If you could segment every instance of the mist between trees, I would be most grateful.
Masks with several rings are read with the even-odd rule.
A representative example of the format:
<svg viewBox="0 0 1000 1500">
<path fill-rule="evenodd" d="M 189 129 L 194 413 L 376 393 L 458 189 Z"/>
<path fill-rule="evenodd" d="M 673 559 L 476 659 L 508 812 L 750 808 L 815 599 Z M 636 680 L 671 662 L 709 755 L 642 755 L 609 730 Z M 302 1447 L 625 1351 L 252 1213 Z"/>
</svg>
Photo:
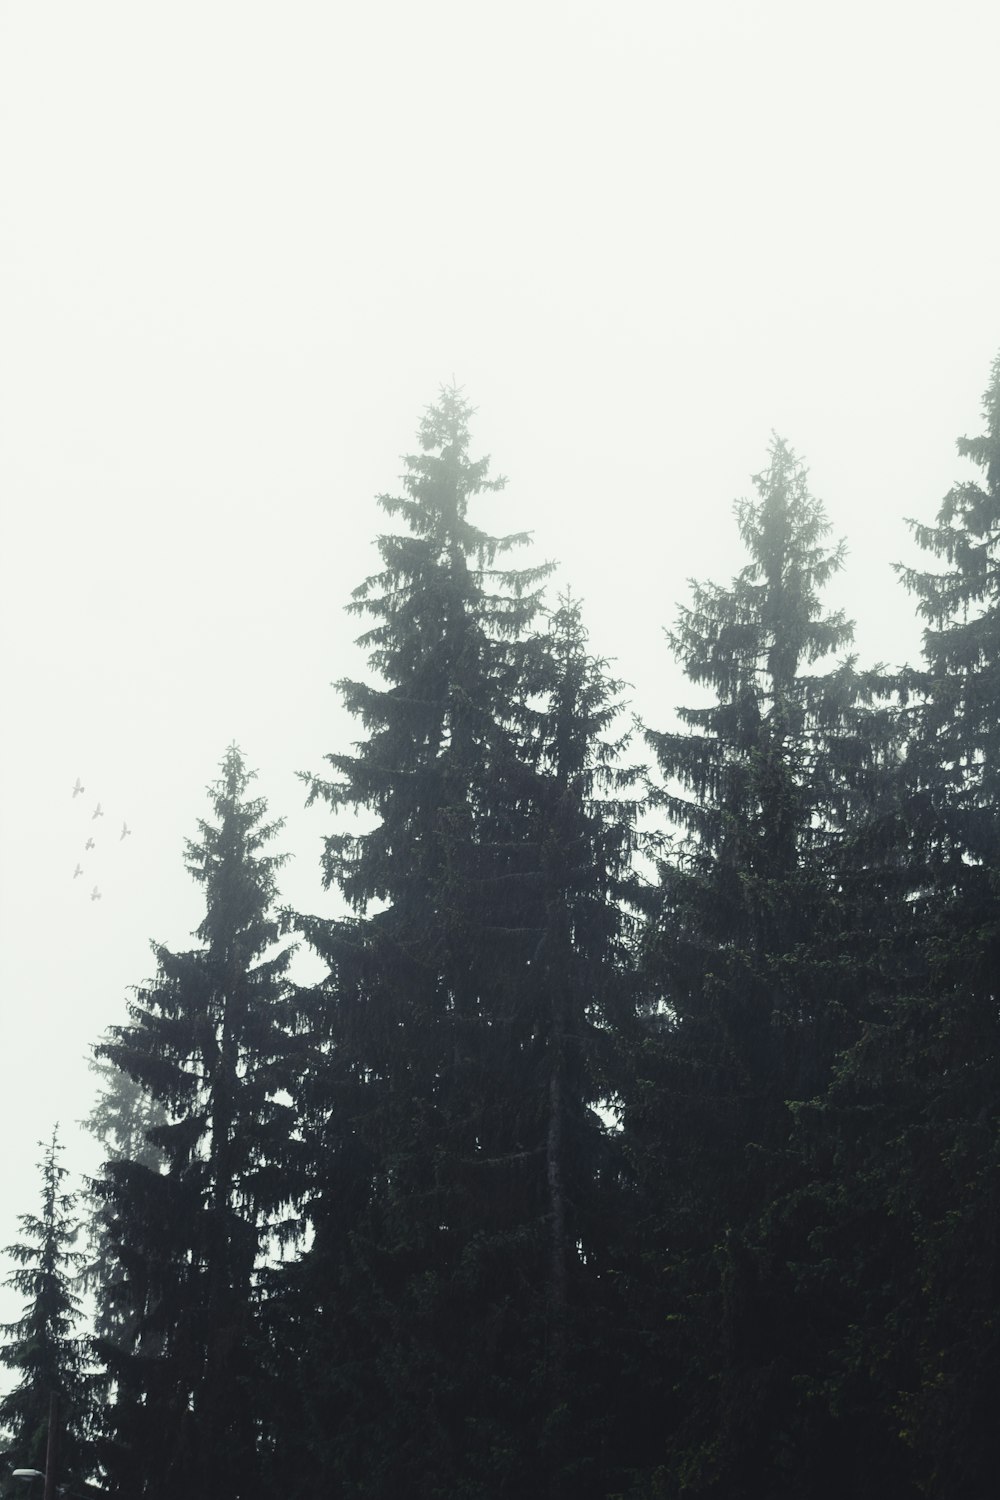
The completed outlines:
<svg viewBox="0 0 1000 1500">
<path fill-rule="evenodd" d="M 653 1500 L 657 1497 L 975 1497 L 991 1493 L 1000 1462 L 994 1407 L 1000 1383 L 1000 1010 L 1000 358 L 985 397 L 985 431 L 958 444 L 966 469 L 933 518 L 909 522 L 928 568 L 899 570 L 925 628 L 921 664 L 892 670 L 858 664 L 850 622 L 823 602 L 844 555 L 792 449 L 777 438 L 735 517 L 747 561 L 731 581 L 694 584 L 667 638 L 698 699 L 671 728 L 625 722 L 619 683 L 591 648 L 579 602 L 546 595 L 549 568 L 524 562 L 529 538 L 479 529 L 485 496 L 503 485 L 471 451 L 471 406 L 450 388 L 424 414 L 401 496 L 382 496 L 381 568 L 353 593 L 371 676 L 337 684 L 359 736 L 303 777 L 305 795 L 330 809 L 321 879 L 344 903 L 336 919 L 285 910 L 280 899 L 281 841 L 240 748 L 228 748 L 185 856 L 205 907 L 190 950 L 154 946 L 155 973 L 94 1048 L 99 1093 L 91 1121 L 107 1160 L 75 1195 L 65 1190 L 57 1135 L 43 1148 L 40 1209 L 24 1214 L 10 1282 L 25 1300 L 1 1355 L 17 1382 L 0 1403 L 8 1465 L 41 1470 L 72 1494 L 195 1500 L 439 1497 Z M 297 942 L 323 962 L 320 983 L 293 983 L 288 965 Z M 55 1392 L 59 1443 L 46 1454 Z"/>
</svg>

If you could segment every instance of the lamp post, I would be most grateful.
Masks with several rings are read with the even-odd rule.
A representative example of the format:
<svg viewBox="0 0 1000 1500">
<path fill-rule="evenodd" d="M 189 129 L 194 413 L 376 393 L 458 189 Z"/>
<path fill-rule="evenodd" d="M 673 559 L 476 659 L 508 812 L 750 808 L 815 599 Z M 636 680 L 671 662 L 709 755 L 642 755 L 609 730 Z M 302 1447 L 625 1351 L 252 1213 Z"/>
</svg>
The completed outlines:
<svg viewBox="0 0 1000 1500">
<path fill-rule="evenodd" d="M 54 1500 L 58 1429 L 58 1393 L 53 1389 L 50 1393 L 47 1435 L 46 1464 L 43 1496 L 43 1500 Z"/>
</svg>

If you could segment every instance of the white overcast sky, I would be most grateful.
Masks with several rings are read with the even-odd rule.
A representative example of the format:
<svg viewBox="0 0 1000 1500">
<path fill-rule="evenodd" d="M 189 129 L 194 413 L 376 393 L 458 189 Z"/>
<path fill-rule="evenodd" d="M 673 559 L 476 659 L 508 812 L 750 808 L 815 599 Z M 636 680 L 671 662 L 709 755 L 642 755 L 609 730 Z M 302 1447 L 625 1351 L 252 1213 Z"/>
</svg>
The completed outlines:
<svg viewBox="0 0 1000 1500">
<path fill-rule="evenodd" d="M 902 517 L 930 518 L 962 465 L 953 440 L 981 429 L 981 397 L 1000 338 L 996 67 L 1000 11 L 994 0 L 716 0 L 382 0 L 3 0 L 0 9 L 0 465 L 4 728 L 0 745 L 0 1246 L 36 1201 L 36 1143 L 60 1119 L 74 1170 L 94 1162 L 76 1124 L 91 1104 L 87 1049 L 151 970 L 150 938 L 184 947 L 200 913 L 181 855 L 227 743 L 241 744 L 275 815 L 287 817 L 285 897 L 303 910 L 330 910 L 317 865 L 326 812 L 305 812 L 295 775 L 353 737 L 329 682 L 364 670 L 344 601 L 375 564 L 376 492 L 394 489 L 422 409 L 453 377 L 479 409 L 476 445 L 511 482 L 476 515 L 487 529 L 534 531 L 533 561 L 551 557 L 585 603 L 594 649 L 616 659 L 638 712 L 661 726 L 688 693 L 661 640 L 691 576 L 726 580 L 741 561 L 730 507 L 765 461 L 772 428 L 801 453 L 850 559 L 829 600 L 855 615 L 862 660 L 912 658 L 920 635 L 890 563 L 916 557 Z M 71 875 L 93 830 L 84 879 Z"/>
</svg>

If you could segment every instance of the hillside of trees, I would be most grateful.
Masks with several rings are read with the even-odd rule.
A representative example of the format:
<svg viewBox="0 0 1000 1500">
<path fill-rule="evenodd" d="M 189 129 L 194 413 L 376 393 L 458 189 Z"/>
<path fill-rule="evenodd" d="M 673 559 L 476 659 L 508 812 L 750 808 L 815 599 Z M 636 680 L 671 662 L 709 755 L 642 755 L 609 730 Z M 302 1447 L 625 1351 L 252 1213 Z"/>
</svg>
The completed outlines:
<svg viewBox="0 0 1000 1500">
<path fill-rule="evenodd" d="M 400 496 L 384 496 L 378 570 L 353 592 L 368 675 L 336 684 L 357 731 L 303 779 L 303 795 L 327 809 L 321 879 L 342 915 L 322 918 L 281 904 L 282 828 L 254 793 L 250 755 L 228 748 L 184 856 L 205 910 L 188 951 L 154 947 L 155 973 L 136 988 L 126 1020 L 95 1041 L 95 1131 L 104 1168 L 70 1194 L 57 1135 L 42 1147 L 39 1208 L 24 1214 L 8 1280 L 25 1302 L 0 1351 L 16 1382 L 0 1403 L 5 1469 L 33 1467 L 67 1494 L 123 1500 L 675 1500 L 979 1500 L 1000 1474 L 1000 966 L 1000 356 L 992 368 L 981 435 L 958 440 L 962 474 L 933 517 L 908 521 L 927 568 L 898 570 L 923 624 L 922 660 L 898 670 L 859 661 L 849 621 L 823 601 L 844 556 L 794 450 L 777 438 L 734 517 L 747 559 L 733 579 L 693 584 L 665 639 L 691 684 L 690 707 L 646 725 L 629 723 L 619 682 L 591 647 L 581 606 L 531 561 L 529 536 L 488 531 L 504 487 L 474 450 L 471 406 L 450 388 L 425 412 Z M 294 983 L 290 959 L 298 943 L 322 960 L 321 983 Z M 44 1480 L 3 1479 L 4 1492 L 35 1498 Z"/>
</svg>

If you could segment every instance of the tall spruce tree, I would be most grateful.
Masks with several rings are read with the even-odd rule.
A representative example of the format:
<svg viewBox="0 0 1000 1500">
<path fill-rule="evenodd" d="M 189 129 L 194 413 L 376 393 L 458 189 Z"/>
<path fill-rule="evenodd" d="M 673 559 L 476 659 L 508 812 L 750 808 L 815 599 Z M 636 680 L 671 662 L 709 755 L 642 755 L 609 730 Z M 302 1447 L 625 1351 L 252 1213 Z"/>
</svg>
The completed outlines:
<svg viewBox="0 0 1000 1500">
<path fill-rule="evenodd" d="M 75 1196 L 63 1187 L 68 1170 L 61 1163 L 62 1147 L 56 1126 L 48 1143 L 42 1143 L 40 1212 L 21 1215 L 19 1221 L 24 1238 L 5 1250 L 18 1264 L 5 1283 L 26 1299 L 21 1318 L 0 1328 L 8 1341 L 0 1348 L 0 1362 L 18 1374 L 17 1382 L 0 1400 L 0 1429 L 5 1434 L 4 1453 L 12 1466 L 47 1471 L 50 1463 L 54 1466 L 53 1482 L 70 1490 L 79 1489 L 93 1475 L 94 1451 L 91 1439 L 92 1382 L 88 1371 L 87 1342 L 77 1331 L 82 1305 L 75 1285 L 84 1256 L 73 1248 L 80 1232 Z"/>
<path fill-rule="evenodd" d="M 910 523 L 919 546 L 945 565 L 942 572 L 901 567 L 902 582 L 915 595 L 925 626 L 923 641 L 924 668 L 907 673 L 904 683 L 917 700 L 912 756 L 915 785 L 923 792 L 922 817 L 913 832 L 921 860 L 920 885 L 933 893 L 933 902 L 954 903 L 964 940 L 979 944 L 978 952 L 954 955 L 966 979 L 970 962 L 990 986 L 996 971 L 992 964 L 997 920 L 995 880 L 998 863 L 1000 784 L 997 744 L 1000 734 L 1000 546 L 1000 359 L 998 355 L 984 399 L 985 434 L 957 440 L 959 453 L 983 471 L 983 483 L 971 479 L 955 485 L 944 499 L 934 525 Z"/>
<path fill-rule="evenodd" d="M 482 1397 L 484 1378 L 506 1336 L 503 1308 L 488 1327 L 478 1313 L 474 1234 L 481 1225 L 481 1159 L 520 1152 L 499 1136 L 492 1108 L 491 1050 L 504 969 L 525 961 L 526 936 L 510 931 L 506 947 L 484 902 L 485 879 L 517 854 L 479 836 L 516 754 L 517 717 L 527 671 L 522 640 L 537 611 L 545 567 L 513 570 L 499 565 L 527 536 L 494 537 L 473 525 L 469 504 L 504 483 L 489 477 L 489 462 L 469 458 L 471 409 L 456 390 L 445 390 L 420 423 L 420 453 L 407 457 L 404 497 L 379 497 L 386 514 L 405 520 L 407 532 L 378 538 L 383 569 L 358 588 L 351 608 L 376 622 L 361 638 L 377 680 L 340 682 L 342 698 L 366 731 L 354 754 L 329 755 L 335 779 L 310 778 L 310 797 L 323 797 L 336 812 L 363 808 L 369 825 L 327 837 L 323 872 L 357 914 L 341 921 L 303 923 L 309 939 L 328 962 L 325 1064 L 307 1094 L 325 1173 L 313 1207 L 314 1243 L 304 1271 L 306 1307 L 321 1296 L 324 1310 L 300 1403 L 327 1431 L 321 1459 L 347 1494 L 389 1495 L 463 1489 L 476 1451 L 490 1453 L 498 1444 L 492 1402 Z M 503 1213 L 498 1193 L 492 1222 Z"/>
<path fill-rule="evenodd" d="M 1000 1175 L 1000 1012 L 996 1001 L 1000 964 L 1000 499 L 1000 357 L 984 399 L 985 433 L 958 441 L 959 452 L 983 472 L 949 490 L 932 525 L 910 522 L 917 541 L 939 566 L 899 569 L 925 621 L 922 667 L 902 673 L 900 687 L 911 729 L 905 768 L 905 817 L 897 831 L 909 884 L 907 908 L 899 923 L 909 955 L 896 943 L 897 982 L 890 1002 L 845 1057 L 817 1117 L 822 1140 L 834 1140 L 841 1199 L 855 1206 L 854 1222 L 866 1224 L 864 1240 L 848 1248 L 832 1229 L 822 1249 L 828 1258 L 838 1253 L 851 1295 L 844 1298 L 840 1351 L 842 1366 L 875 1368 L 884 1428 L 902 1437 L 910 1456 L 896 1459 L 919 1493 L 947 1500 L 991 1491 L 1000 1454 L 992 1412 L 1000 1374 L 1000 1337 L 996 1319 L 1000 1234 L 996 1184 Z"/>
<path fill-rule="evenodd" d="M 1000 1446 L 993 1414 L 1000 1377 L 1000 1332 L 996 1312 L 1000 1290 L 1000 863 L 1000 355 L 996 356 L 984 400 L 985 432 L 979 437 L 959 439 L 957 450 L 981 471 L 982 479 L 960 482 L 947 494 L 933 527 L 914 526 L 917 541 L 946 568 L 941 573 L 903 571 L 926 623 L 923 646 L 925 668 L 915 683 L 919 696 L 917 757 L 929 806 L 918 828 L 918 878 L 932 880 L 934 913 L 928 925 L 932 1025 L 923 1022 L 921 1126 L 910 1139 L 912 1158 L 927 1163 L 914 1182 L 920 1284 L 926 1297 L 919 1389 L 905 1405 L 906 1430 L 923 1466 L 928 1494 L 947 1498 L 989 1490 L 1000 1463 Z"/>
<path fill-rule="evenodd" d="M 181 954 L 156 944 L 157 976 L 130 1007 L 130 1023 L 112 1029 L 96 1053 L 123 1071 L 166 1113 L 167 1123 L 145 1131 L 157 1154 L 110 1159 L 97 1183 L 112 1265 L 104 1296 L 118 1336 L 98 1343 L 113 1384 L 106 1463 L 110 1491 L 152 1497 L 177 1494 L 241 1500 L 263 1491 L 266 1432 L 259 1385 L 258 1265 L 292 1222 L 287 1217 L 297 1173 L 294 1109 L 288 1097 L 294 1022 L 286 970 L 292 949 L 277 949 L 280 925 L 273 913 L 276 874 L 283 857 L 264 852 L 281 823 L 265 823 L 265 802 L 246 796 L 251 776 L 238 749 L 230 747 L 211 793 L 215 821 L 199 821 L 199 839 L 187 843 L 187 868 L 204 889 L 206 910 L 196 934 L 201 946 Z"/>
<path fill-rule="evenodd" d="M 826 673 L 810 669 L 852 642 L 853 628 L 841 613 L 823 614 L 821 591 L 842 564 L 844 547 L 828 548 L 824 507 L 808 491 L 805 469 L 784 442 L 774 441 L 767 470 L 755 477 L 757 498 L 736 505 L 737 525 L 751 558 L 729 588 L 695 584 L 692 605 L 683 609 L 668 642 L 692 682 L 709 690 L 715 701 L 678 711 L 681 731 L 646 731 L 665 782 L 652 798 L 676 830 L 671 857 L 662 862 L 660 910 L 646 940 L 649 978 L 668 1007 L 670 1034 L 705 1042 L 692 1054 L 707 1098 L 727 1093 L 743 1118 L 738 1130 L 749 1142 L 785 1132 L 784 1100 L 810 1094 L 832 1054 L 821 1033 L 828 1028 L 838 1035 L 839 1007 L 814 1001 L 787 960 L 823 924 L 840 842 L 863 787 L 858 765 L 872 763 L 871 718 L 864 710 L 876 679 L 857 673 L 852 657 Z M 724 1222 L 732 1222 L 732 1198 L 719 1205 Z"/>
<path fill-rule="evenodd" d="M 777 1314 L 791 1288 L 766 1270 L 760 1221 L 795 1185 L 803 1166 L 791 1143 L 789 1101 L 809 1097 L 826 1083 L 837 1051 L 855 1035 L 862 990 L 858 983 L 859 952 L 845 960 L 846 933 L 871 948 L 864 862 L 850 874 L 845 853 L 854 819 L 872 814 L 884 765 L 894 756 L 894 731 L 875 700 L 885 684 L 880 673 L 859 673 L 852 657 L 825 671 L 825 658 L 851 645 L 852 629 L 841 613 L 824 613 L 821 591 L 843 562 L 843 547 L 827 547 L 828 522 L 793 451 L 776 439 L 767 469 L 755 478 L 756 497 L 736 505 L 737 521 L 750 559 L 728 588 L 698 584 L 668 639 L 689 678 L 712 695 L 702 706 L 678 710 L 682 730 L 646 732 L 665 780 L 654 799 L 677 831 L 662 865 L 659 908 L 645 940 L 645 982 L 656 1007 L 636 1062 L 637 1082 L 626 1124 L 646 1213 L 645 1260 L 659 1271 L 650 1283 L 651 1305 L 666 1322 L 662 1384 L 663 1415 L 679 1426 L 667 1470 L 697 1493 L 780 1494 L 792 1469 L 789 1379 L 802 1352 L 781 1346 L 788 1325 Z M 678 1403 L 685 1368 L 700 1374 Z"/>
<path fill-rule="evenodd" d="M 306 1096 L 324 1177 L 317 1183 L 312 1251 L 287 1281 L 292 1334 L 320 1304 L 301 1384 L 287 1387 L 312 1424 L 307 1442 L 345 1495 L 559 1493 L 568 1473 L 566 1397 L 577 1360 L 586 1196 L 606 1135 L 593 1106 L 601 1091 L 596 1036 L 623 944 L 617 889 L 625 882 L 631 829 L 612 807 L 596 810 L 595 787 L 613 779 L 613 752 L 597 742 L 613 716 L 614 688 L 585 654 L 579 618 L 569 606 L 540 637 L 529 635 L 547 568 L 509 569 L 498 565 L 526 536 L 493 537 L 473 526 L 470 502 L 500 486 L 469 453 L 471 410 L 456 390 L 445 390 L 420 425 L 421 452 L 406 459 L 405 498 L 381 497 L 384 510 L 407 521 L 408 533 L 378 539 L 384 570 L 359 588 L 353 604 L 377 622 L 361 639 L 378 679 L 339 685 L 367 734 L 352 753 L 329 756 L 336 779 L 310 778 L 311 795 L 367 814 L 362 830 L 338 831 L 326 840 L 325 875 L 356 912 L 348 919 L 303 923 L 331 970 L 324 989 L 326 1034 Z"/>
</svg>

